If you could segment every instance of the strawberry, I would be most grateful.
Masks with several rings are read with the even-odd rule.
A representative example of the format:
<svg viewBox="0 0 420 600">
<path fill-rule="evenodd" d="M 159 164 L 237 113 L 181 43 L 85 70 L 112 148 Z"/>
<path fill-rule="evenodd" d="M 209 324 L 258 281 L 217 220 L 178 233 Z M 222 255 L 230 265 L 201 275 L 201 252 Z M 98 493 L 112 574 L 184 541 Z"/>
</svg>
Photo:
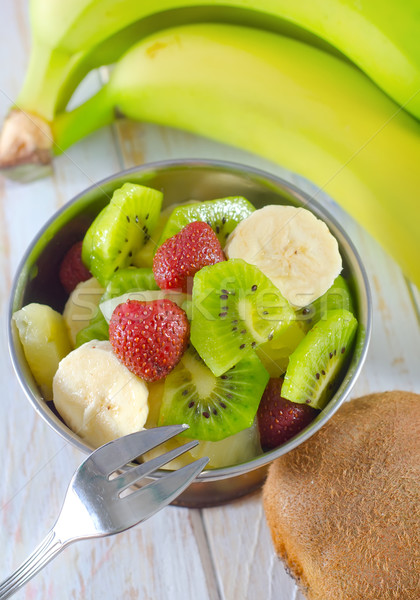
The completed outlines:
<svg viewBox="0 0 420 600">
<path fill-rule="evenodd" d="M 261 445 L 264 451 L 272 449 L 284 443 L 298 433 L 310 423 L 315 417 L 318 411 L 306 404 L 300 404 L 289 401 L 281 396 L 282 378 L 271 378 L 268 383 L 263 394 L 257 413 L 258 425 L 260 436 Z"/>
<path fill-rule="evenodd" d="M 188 345 L 189 339 L 189 323 L 185 312 L 169 299 L 150 301 L 142 301 L 130 300 L 117 306 L 112 314 L 109 326 L 109 338 L 113 349 L 116 355 L 131 372 L 146 381 L 151 382 L 164 378 L 174 368 L 181 358 Z"/>
<path fill-rule="evenodd" d="M 79 282 L 89 280 L 92 276 L 83 263 L 81 257 L 82 241 L 81 241 L 74 244 L 66 253 L 60 265 L 59 272 L 59 278 L 61 283 L 68 294 L 72 292 Z"/>
<path fill-rule="evenodd" d="M 175 235 L 165 241 L 156 251 L 153 262 L 153 271 L 155 279 L 161 289 L 175 289 L 184 292 L 191 292 L 192 281 L 193 277 L 201 268 L 226 260 L 219 241 L 212 228 L 205 222 L 196 221 L 189 224 L 182 229 Z"/>
</svg>

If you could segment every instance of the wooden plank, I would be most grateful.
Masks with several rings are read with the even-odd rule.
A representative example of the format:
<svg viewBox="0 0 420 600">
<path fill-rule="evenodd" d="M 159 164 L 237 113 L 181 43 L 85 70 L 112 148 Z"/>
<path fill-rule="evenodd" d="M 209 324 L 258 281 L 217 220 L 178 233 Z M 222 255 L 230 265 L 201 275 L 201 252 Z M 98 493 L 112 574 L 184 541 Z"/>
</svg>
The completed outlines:
<svg viewBox="0 0 420 600">
<path fill-rule="evenodd" d="M 116 537 L 86 542 L 70 547 L 15 597 L 36 600 L 67 597 L 81 598 L 114 597 L 172 599 L 228 600 L 261 598 L 287 600 L 304 600 L 274 552 L 262 508 L 261 497 L 259 493 L 231 504 L 202 511 L 169 508 L 138 528 Z M 59 207 L 79 191 L 120 168 L 162 159 L 188 157 L 234 160 L 269 170 L 313 192 L 311 184 L 258 157 L 178 131 L 152 125 L 121 122 L 115 128 L 103 130 L 72 148 L 55 162 L 54 177 L 24 186 L 0 179 L 0 311 L 5 311 L 12 276 L 28 242 L 45 220 Z M 19 563 L 42 537 L 57 515 L 68 480 L 83 455 L 65 443 L 40 420 L 25 400 L 7 359 L 0 362 L 0 373 L 5 401 L 0 404 L 0 452 L 4 460 L 0 499 L 2 525 L 0 539 L 3 552 L 0 579 Z M 407 284 L 399 269 L 377 244 L 329 198 L 321 194 L 320 199 L 348 230 L 365 262 L 372 285 L 374 312 L 374 328 L 369 356 L 353 395 L 398 387 L 420 391 L 416 360 L 419 348 L 418 317 L 412 307 L 420 305 L 418 291 Z M 0 30 L 0 44 L 14 60 L 2 65 L 0 88 L 0 116 L 4 115 L 21 82 L 28 52 L 27 0 L 4 3 Z M 79 99 L 97 89 L 98 80 L 96 74 L 79 90 Z M 8 357 L 4 328 L 0 332 L 0 356 Z"/>
<path fill-rule="evenodd" d="M 361 253 L 372 284 L 374 315 L 374 326 L 370 352 L 366 366 L 352 396 L 370 392 L 396 388 L 396 384 L 407 389 L 418 389 L 418 373 L 415 349 L 419 338 L 413 313 L 410 309 L 407 287 L 399 269 L 370 236 L 365 232 L 337 205 L 326 194 L 317 194 L 318 200 L 329 209 L 349 233 Z M 224 598 L 235 598 L 271 597 L 268 583 L 273 581 L 273 597 L 286 589 L 286 597 L 294 586 L 272 552 L 267 549 L 267 530 L 261 522 L 261 507 L 258 500 L 252 499 L 228 507 L 204 510 L 206 528 L 219 578 L 219 584 Z M 274 171 L 272 166 L 259 159 L 213 144 L 206 146 L 204 156 L 234 160 L 245 160 L 248 164 Z M 180 133 L 166 130 L 165 145 L 172 156 L 186 156 Z M 317 190 L 310 184 L 300 178 L 276 169 L 277 173 L 311 193 Z M 198 150 L 192 156 L 202 156 L 201 149 L 202 140 L 197 140 Z M 241 509 L 245 512 L 247 527 L 240 523 Z M 251 565 L 260 576 L 250 577 Z M 399 318 L 401 307 L 404 307 L 404 320 Z M 239 533 L 243 531 L 247 539 L 246 543 Z M 232 578 L 232 573 L 238 573 L 238 577 Z M 189 148 L 193 139 L 188 139 Z M 273 571 L 267 571 L 275 564 Z M 255 533 L 259 528 L 261 535 Z M 407 346 L 413 351 L 407 352 Z"/>
<path fill-rule="evenodd" d="M 283 600 L 291 600 L 295 593 L 295 585 L 285 571 L 283 566 L 274 554 L 262 510 L 259 493 L 251 498 L 228 505 L 204 510 L 204 524 L 213 562 L 218 580 L 221 597 L 225 600 L 260 598 Z M 127 122 L 119 122 L 115 126 L 123 160 L 125 166 L 133 166 L 140 161 L 148 162 L 167 159 L 192 158 L 206 158 L 248 163 L 260 168 L 267 167 L 267 161 L 236 149 L 173 129 L 160 127 L 150 124 L 134 124 L 131 128 Z M 272 170 L 281 176 L 287 175 L 284 169 L 270 165 Z M 205 551 L 206 543 L 204 539 L 201 548 Z"/>
<path fill-rule="evenodd" d="M 286 572 L 283 565 L 274 552 L 261 501 L 261 491 L 221 507 L 209 508 L 204 511 L 204 520 L 215 566 L 218 574 L 221 597 L 225 600 L 264 598 L 266 600 L 293 600 L 296 586 L 294 582 Z"/>
<path fill-rule="evenodd" d="M 395 262 L 386 255 L 376 242 L 328 198 L 320 195 L 320 199 L 343 225 L 362 255 L 372 286 L 374 321 L 370 351 L 365 366 L 353 392 L 352 397 L 372 392 L 396 388 L 420 391 L 420 381 L 418 372 L 419 338 L 418 324 L 410 303 L 410 298 L 404 277 Z M 287 590 L 286 597 L 294 586 L 272 549 L 267 548 L 267 531 L 264 525 L 260 525 L 260 506 L 258 500 L 251 501 L 243 500 L 247 503 L 246 523 L 240 523 L 241 506 L 235 504 L 223 509 L 205 511 L 205 521 L 224 599 L 229 599 L 237 597 L 250 598 L 260 597 L 275 598 Z M 239 532 L 241 543 L 232 550 L 232 533 L 235 529 L 247 536 L 246 542 Z M 310 193 L 313 187 L 296 177 L 290 178 Z M 249 577 L 249 564 L 256 570 L 258 577 Z M 242 577 L 238 577 L 232 582 L 231 572 L 241 573 Z M 295 590 L 297 600 L 303 600 L 303 595 Z M 260 527 L 260 536 L 251 534 Z M 273 590 L 268 588 L 269 583 L 274 581 Z M 247 587 L 241 587 L 246 580 Z"/>
<path fill-rule="evenodd" d="M 413 307 L 414 284 L 409 286 L 398 265 L 372 237 L 362 228 L 337 204 L 325 194 L 318 193 L 317 198 L 345 229 L 356 248 L 366 269 L 372 295 L 373 321 L 371 342 L 365 366 L 352 394 L 353 397 L 372 392 L 396 389 L 420 391 L 420 375 L 417 367 L 420 345 L 420 335 L 418 319 Z M 316 194 L 317 188 L 309 182 L 300 179 L 300 186 L 309 193 Z"/>
<path fill-rule="evenodd" d="M 32 581 L 16 597 L 38 599 L 69 597 L 89 598 L 106 597 L 152 598 L 156 599 L 189 597 L 216 600 L 218 595 L 207 546 L 203 541 L 204 537 L 200 513 L 171 507 L 140 527 L 122 535 L 71 546 Z M 0 449 L 3 459 L 3 476 L 0 491 L 0 500 L 2 524 L 0 544 L 4 550 L 0 573 L 0 579 L 20 563 L 47 532 L 57 516 L 70 477 L 82 459 L 82 455 L 49 429 L 31 408 L 20 389 L 7 355 L 7 343 L 4 328 L 0 332 L 0 349 L 5 360 L 0 361 L 0 376 L 3 383 L 3 397 L 8 400 L 0 404 Z M 29 242 L 43 223 L 64 203 L 87 186 L 119 170 L 121 166 L 119 154 L 115 149 L 112 130 L 107 128 L 72 148 L 56 161 L 52 177 L 25 186 L 1 179 L 0 269 L 0 299 L 2 308 L 6 307 L 12 276 Z M 26 58 L 28 33 L 26 20 L 23 28 L 18 24 L 14 9 L 27 13 L 26 1 L 7 5 L 7 20 L 1 19 L 0 36 L 2 45 L 12 57 L 16 48 L 16 60 L 2 68 L 0 88 L 7 89 L 7 96 L 1 95 L 0 118 L 6 114 L 10 100 L 16 96 L 23 74 Z M 96 75 L 87 81 L 79 92 L 78 100 L 96 90 L 99 82 Z"/>
<path fill-rule="evenodd" d="M 318 199 L 341 222 L 361 251 L 370 279 L 375 282 L 373 293 L 375 318 L 372 340 L 373 349 L 353 395 L 386 389 L 397 381 L 408 389 L 414 389 L 417 378 L 415 361 L 400 351 L 407 338 L 415 343 L 415 331 L 412 312 L 407 304 L 408 300 L 407 288 L 399 269 L 368 234 L 360 229 L 331 198 L 321 193 L 310 183 L 246 152 L 237 151 L 225 146 L 173 130 L 148 124 L 135 124 L 133 130 L 126 122 L 116 125 L 124 163 L 129 167 L 141 161 L 150 161 L 168 158 L 196 157 L 238 161 L 271 171 L 311 193 L 315 193 Z M 258 495 L 225 507 L 204 510 L 204 521 L 222 596 L 227 599 L 233 598 L 276 597 L 281 593 L 287 599 L 299 594 L 280 561 L 276 557 L 270 544 L 268 530 L 261 516 L 261 503 Z M 403 327 L 395 317 L 401 304 L 406 308 L 407 321 Z M 380 327 L 384 318 L 388 328 Z M 391 293 L 384 294 L 382 289 L 391 289 Z"/>
</svg>

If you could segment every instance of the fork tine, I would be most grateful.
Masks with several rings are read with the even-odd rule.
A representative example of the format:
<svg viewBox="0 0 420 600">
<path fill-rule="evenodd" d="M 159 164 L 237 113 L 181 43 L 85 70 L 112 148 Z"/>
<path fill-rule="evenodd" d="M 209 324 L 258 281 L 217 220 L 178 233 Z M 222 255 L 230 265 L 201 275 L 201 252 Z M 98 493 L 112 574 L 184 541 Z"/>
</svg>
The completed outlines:
<svg viewBox="0 0 420 600">
<path fill-rule="evenodd" d="M 150 517 L 167 505 L 184 491 L 204 468 L 210 459 L 203 457 L 182 468 L 164 475 L 159 479 L 119 499 L 119 501 L 125 504 L 124 508 L 136 515 L 136 524 L 141 522 Z"/>
<path fill-rule="evenodd" d="M 122 467 L 139 456 L 166 441 L 188 429 L 188 425 L 170 425 L 168 426 L 158 427 L 146 430 L 142 430 L 111 441 L 94 451 L 87 460 L 92 461 L 95 465 L 104 475 L 108 476 L 114 471 Z"/>
<path fill-rule="evenodd" d="M 120 493 L 143 477 L 153 472 L 174 459 L 198 445 L 198 441 L 192 441 L 173 449 L 161 455 L 149 460 L 142 464 L 131 468 L 117 476 L 111 481 L 116 485 L 119 494 Z"/>
</svg>

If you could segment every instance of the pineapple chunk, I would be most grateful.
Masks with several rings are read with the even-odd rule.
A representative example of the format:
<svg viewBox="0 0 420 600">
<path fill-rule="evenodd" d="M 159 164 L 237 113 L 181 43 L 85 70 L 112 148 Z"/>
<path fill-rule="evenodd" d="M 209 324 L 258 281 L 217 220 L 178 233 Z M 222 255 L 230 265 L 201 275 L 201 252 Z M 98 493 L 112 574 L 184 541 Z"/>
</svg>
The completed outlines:
<svg viewBox="0 0 420 600">
<path fill-rule="evenodd" d="M 40 388 L 45 400 L 53 400 L 52 383 L 54 375 L 57 370 L 59 362 L 71 351 L 71 347 L 63 317 L 49 306 L 36 303 L 31 303 L 13 314 L 13 320 L 16 325 L 26 358 L 35 380 Z"/>
<path fill-rule="evenodd" d="M 222 468 L 243 463 L 254 458 L 262 453 L 257 423 L 256 420 L 250 428 L 244 429 L 228 437 L 218 441 L 199 441 L 198 445 L 190 451 L 191 456 L 195 459 L 207 456 L 209 459 L 208 468 Z"/>
</svg>

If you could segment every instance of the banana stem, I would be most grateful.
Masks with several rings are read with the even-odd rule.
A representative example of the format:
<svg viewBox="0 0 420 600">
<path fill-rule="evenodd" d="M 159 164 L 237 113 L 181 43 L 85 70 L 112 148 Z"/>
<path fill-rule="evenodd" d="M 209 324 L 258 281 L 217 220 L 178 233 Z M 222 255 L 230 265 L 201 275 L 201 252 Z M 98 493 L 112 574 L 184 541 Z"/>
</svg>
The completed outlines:
<svg viewBox="0 0 420 600">
<path fill-rule="evenodd" d="M 109 90 L 106 85 L 96 94 L 86 102 L 70 112 L 66 112 L 57 116 L 52 125 L 54 141 L 53 152 L 57 155 L 61 153 L 73 144 L 102 127 L 111 124 L 115 119 L 114 103 Z"/>
<path fill-rule="evenodd" d="M 115 118 L 114 105 L 110 90 L 105 86 L 96 95 L 73 111 L 61 113 L 51 123 L 29 111 L 20 110 L 16 108 L 10 112 L 4 124 L 0 137 L 0 170 L 6 172 L 9 178 L 21 181 L 28 181 L 43 176 L 48 172 L 53 156 L 60 154 L 70 146 L 86 136 L 100 128 L 113 122 Z"/>
<path fill-rule="evenodd" d="M 66 51 L 54 50 L 47 46 L 40 44 L 35 41 L 31 53 L 30 59 L 23 86 L 16 102 L 16 107 L 20 109 L 40 117 L 47 121 L 51 121 L 56 113 L 64 109 L 75 88 L 75 82 L 79 82 L 89 70 L 84 63 L 85 52 L 70 54 Z"/>
</svg>

